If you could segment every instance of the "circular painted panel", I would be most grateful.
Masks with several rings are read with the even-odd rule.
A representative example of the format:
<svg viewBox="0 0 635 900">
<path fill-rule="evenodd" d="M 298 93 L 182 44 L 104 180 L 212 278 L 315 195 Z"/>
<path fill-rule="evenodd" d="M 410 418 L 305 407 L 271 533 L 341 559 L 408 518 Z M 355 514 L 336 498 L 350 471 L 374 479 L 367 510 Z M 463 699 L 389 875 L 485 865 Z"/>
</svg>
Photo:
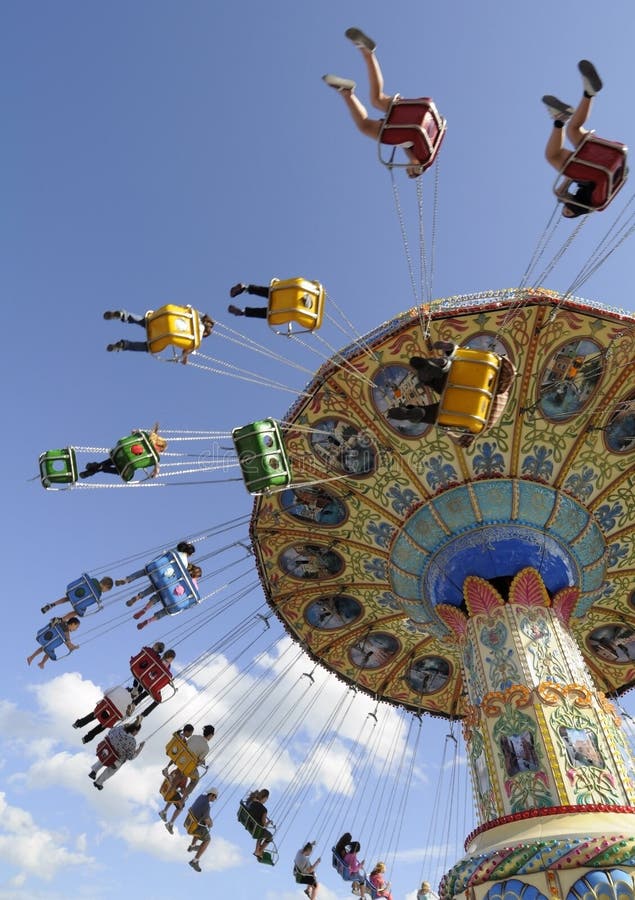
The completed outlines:
<svg viewBox="0 0 635 900">
<path fill-rule="evenodd" d="M 415 438 L 423 434 L 432 425 L 424 423 L 393 419 L 388 416 L 389 410 L 410 405 L 421 407 L 430 402 L 434 402 L 424 387 L 420 385 L 414 369 L 409 366 L 397 365 L 390 365 L 380 368 L 373 378 L 373 386 L 371 390 L 371 395 L 373 403 L 378 412 L 384 417 L 389 427 L 406 438 Z"/>
<path fill-rule="evenodd" d="M 612 414 L 604 433 L 605 444 L 610 451 L 616 453 L 629 453 L 635 449 L 635 396 L 618 403 Z"/>
<path fill-rule="evenodd" d="M 601 659 L 615 664 L 632 662 L 635 658 L 635 631 L 627 626 L 616 624 L 610 624 L 595 629 L 588 635 L 588 643 L 595 655 Z"/>
<path fill-rule="evenodd" d="M 410 688 L 417 694 L 432 694 L 442 689 L 448 682 L 450 675 L 450 664 L 440 656 L 426 656 L 414 661 L 405 675 L 405 679 Z"/>
<path fill-rule="evenodd" d="M 304 544 L 287 547 L 279 556 L 279 564 L 282 570 L 290 576 L 302 580 L 322 580 L 337 576 L 344 568 L 344 561 L 340 555 L 327 547 L 314 544 Z"/>
<path fill-rule="evenodd" d="M 308 522 L 322 526 L 337 526 L 344 522 L 347 516 L 347 510 L 344 503 L 319 486 L 315 485 L 291 488 L 281 492 L 278 496 L 282 510 L 302 522 Z"/>
<path fill-rule="evenodd" d="M 500 356 L 506 356 L 511 359 L 508 348 L 504 342 L 495 334 L 486 332 L 474 335 L 467 339 L 462 346 L 469 349 L 482 350 L 493 352 Z"/>
<path fill-rule="evenodd" d="M 369 436 L 350 422 L 337 418 L 328 418 L 315 423 L 311 439 L 311 447 L 316 456 L 321 460 L 328 470 L 354 476 L 366 476 L 374 471 L 376 462 L 376 453 Z"/>
<path fill-rule="evenodd" d="M 558 420 L 574 417 L 589 403 L 603 370 L 601 347 L 594 341 L 587 338 L 581 338 L 561 345 L 549 359 L 541 374 L 539 392 L 540 399 L 539 406 L 542 413 L 547 419 Z"/>
<path fill-rule="evenodd" d="M 386 665 L 392 660 L 399 651 L 400 643 L 393 635 L 385 632 L 375 632 L 365 636 L 350 648 L 349 653 L 350 660 L 358 669 L 377 669 Z"/>
<path fill-rule="evenodd" d="M 343 594 L 321 597 L 309 604 L 305 610 L 305 617 L 308 624 L 320 630 L 332 630 L 344 627 L 354 622 L 362 613 L 362 605 L 351 596 Z"/>
</svg>

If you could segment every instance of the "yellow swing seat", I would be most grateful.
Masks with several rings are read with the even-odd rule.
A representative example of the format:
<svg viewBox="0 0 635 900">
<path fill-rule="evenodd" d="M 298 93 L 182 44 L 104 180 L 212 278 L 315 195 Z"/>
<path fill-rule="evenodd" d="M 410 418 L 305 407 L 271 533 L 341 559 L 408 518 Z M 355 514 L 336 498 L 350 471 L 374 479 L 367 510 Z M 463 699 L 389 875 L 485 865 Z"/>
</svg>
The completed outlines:
<svg viewBox="0 0 635 900">
<path fill-rule="evenodd" d="M 171 303 L 156 310 L 146 313 L 146 329 L 148 346 L 152 354 L 157 354 L 170 345 L 174 346 L 182 350 L 191 351 L 196 350 L 200 345 L 202 336 L 199 312 L 190 306 L 178 306 Z"/>
<path fill-rule="evenodd" d="M 437 424 L 443 427 L 458 429 L 474 434 L 479 434 L 487 424 L 499 376 L 501 361 L 498 355 L 490 351 L 459 348 L 455 352 L 445 388 L 440 400 Z"/>
<path fill-rule="evenodd" d="M 183 740 L 175 733 L 166 746 L 166 753 L 170 759 L 185 776 L 190 777 L 196 773 L 198 766 L 203 764 L 199 762 L 198 756 L 191 751 Z"/>
<path fill-rule="evenodd" d="M 268 324 L 275 330 L 277 326 L 287 325 L 290 333 L 293 324 L 299 325 L 304 332 L 312 332 L 321 326 L 324 312 L 325 292 L 324 287 L 318 282 L 308 280 L 300 277 L 285 280 L 273 279 L 270 284 L 267 317 Z"/>
</svg>

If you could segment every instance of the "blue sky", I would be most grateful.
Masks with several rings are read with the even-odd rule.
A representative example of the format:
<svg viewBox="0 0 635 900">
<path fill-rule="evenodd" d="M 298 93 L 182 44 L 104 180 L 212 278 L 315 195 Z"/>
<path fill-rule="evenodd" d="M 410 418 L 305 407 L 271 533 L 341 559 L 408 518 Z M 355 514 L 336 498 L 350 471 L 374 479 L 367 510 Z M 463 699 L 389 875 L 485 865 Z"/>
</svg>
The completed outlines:
<svg viewBox="0 0 635 900">
<path fill-rule="evenodd" d="M 156 816 L 164 731 L 150 739 L 145 754 L 97 795 L 86 777 L 91 758 L 69 725 L 109 686 L 121 680 L 140 637 L 117 606 L 103 612 L 104 622 L 69 660 L 31 671 L 23 661 L 43 620 L 39 606 L 61 596 L 67 583 L 84 570 L 125 574 L 130 556 L 144 559 L 184 534 L 202 534 L 249 513 L 252 501 L 239 482 L 171 486 L 161 489 L 45 492 L 33 478 L 40 451 L 69 444 L 107 448 L 132 428 L 159 421 L 166 430 L 225 431 L 267 415 L 282 417 L 308 376 L 215 335 L 205 351 L 283 383 L 285 391 L 131 354 L 107 354 L 104 347 L 133 327 L 102 320 L 102 311 L 122 307 L 141 312 L 168 302 L 189 303 L 296 362 L 316 369 L 321 359 L 267 332 L 262 323 L 233 320 L 226 312 L 230 284 L 303 274 L 321 280 L 361 333 L 413 303 L 388 173 L 379 165 L 375 146 L 355 131 L 340 98 L 320 81 L 326 71 L 354 78 L 367 100 L 362 57 L 342 36 L 348 25 L 359 25 L 376 38 L 389 92 L 432 95 L 450 124 L 441 155 L 434 297 L 516 286 L 553 208 L 552 173 L 542 156 L 550 125 L 539 97 L 552 92 L 573 103 L 579 98 L 578 58 L 593 58 L 606 83 L 590 123 L 601 135 L 635 145 L 632 114 L 634 9 L 627 0 L 615 0 L 609 15 L 590 2 L 460 0 L 450 3 L 305 2 L 86 2 L 29 0 L 2 4 L 0 103 L 5 127 L 1 150 L 4 343 L 5 437 L 3 448 L 5 580 L 4 677 L 0 701 L 0 898 L 112 897 L 124 891 L 143 898 L 194 886 L 242 896 L 299 897 L 290 875 L 291 856 L 309 836 L 333 776 L 372 705 L 358 697 L 329 759 L 315 773 L 316 786 L 284 840 L 280 865 L 264 872 L 252 861 L 250 840 L 234 821 L 233 800 L 219 814 L 201 877 L 187 870 L 184 838 L 168 838 Z M 190 713 L 203 689 L 221 735 L 223 717 L 271 679 L 270 712 L 292 702 L 272 684 L 286 645 L 278 625 L 228 668 L 237 648 L 220 640 L 263 603 L 258 586 L 213 621 L 201 606 L 194 633 L 178 632 L 181 666 L 204 654 L 205 668 L 182 688 L 176 706 Z M 413 789 L 398 843 L 374 834 L 367 844 L 377 856 L 393 850 L 395 898 L 405 898 L 420 880 L 433 786 L 438 779 L 447 724 L 426 719 L 413 771 Z M 308 720 L 289 745 L 256 746 L 277 796 L 283 796 L 290 763 L 307 753 L 332 708 L 345 701 L 342 686 L 328 683 Z M 578 293 L 632 311 L 632 245 L 620 248 Z M 377 749 L 362 796 L 343 795 L 353 808 L 376 810 L 383 760 L 405 744 L 408 720 L 386 709 L 388 735 Z M 609 213 L 592 218 L 544 287 L 565 291 L 607 227 Z M 251 564 L 241 547 L 220 548 L 247 535 L 247 527 L 201 541 L 199 553 L 220 553 L 206 571 L 233 560 L 249 585 Z M 423 875 L 461 854 L 462 827 L 471 828 L 470 801 L 462 801 L 457 827 Z M 229 739 L 214 765 L 226 794 L 238 797 L 244 773 L 229 773 L 228 760 L 239 745 Z M 415 245 L 414 190 L 404 177 L 400 182 L 407 227 Z M 323 863 L 326 900 L 348 893 Z M 259 663 L 232 688 L 231 681 L 259 653 Z M 228 580 L 225 573 L 204 583 L 210 593 Z M 346 341 L 328 327 L 322 334 L 334 346 Z M 286 677 L 298 681 L 306 667 L 299 662 Z M 336 835 L 323 830 L 322 856 Z M 234 478 L 231 468 L 210 478 Z"/>
</svg>

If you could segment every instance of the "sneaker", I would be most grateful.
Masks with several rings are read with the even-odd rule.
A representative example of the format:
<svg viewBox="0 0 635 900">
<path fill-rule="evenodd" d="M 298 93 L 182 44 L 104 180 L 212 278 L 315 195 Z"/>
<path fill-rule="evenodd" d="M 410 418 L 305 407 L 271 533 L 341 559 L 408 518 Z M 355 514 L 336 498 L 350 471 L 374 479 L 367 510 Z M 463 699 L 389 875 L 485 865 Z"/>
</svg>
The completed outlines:
<svg viewBox="0 0 635 900">
<path fill-rule="evenodd" d="M 241 283 L 236 283 L 230 290 L 230 297 L 234 298 L 238 296 L 244 292 L 247 288 L 247 286 Z"/>
<path fill-rule="evenodd" d="M 241 309 L 235 306 L 230 304 L 227 309 L 229 313 L 235 316 L 243 316 L 245 312 Z"/>
<path fill-rule="evenodd" d="M 94 787 L 100 791 L 103 790 L 103 785 L 96 782 L 94 782 Z"/>
<path fill-rule="evenodd" d="M 82 727 L 78 719 L 73 723 L 72 727 L 75 729 L 78 729 Z"/>
<path fill-rule="evenodd" d="M 188 852 L 192 852 L 196 850 L 197 848 L 197 844 L 193 843 L 192 843 L 188 846 L 187 851 Z"/>
<path fill-rule="evenodd" d="M 165 810 L 160 810 L 158 813 L 159 817 L 167 824 L 167 814 Z"/>
<path fill-rule="evenodd" d="M 133 618 L 135 619 L 139 619 L 143 616 L 145 611 L 142 609 L 133 614 Z"/>
<path fill-rule="evenodd" d="M 305 888 L 304 892 L 307 896 L 309 898 L 311 897 L 311 893 L 309 887 Z"/>
<path fill-rule="evenodd" d="M 333 74 L 327 74 L 323 76 L 323 82 L 339 91 L 354 91 L 356 87 L 356 83 L 353 80 L 344 78 Z"/>
<path fill-rule="evenodd" d="M 589 60 L 581 60 L 578 64 L 578 69 L 582 76 L 584 92 L 591 97 L 595 96 L 603 87 L 603 83 L 594 66 Z"/>
<path fill-rule="evenodd" d="M 41 609 L 41 613 L 44 614 L 48 612 L 49 610 L 53 608 L 53 604 L 45 604 Z"/>
<path fill-rule="evenodd" d="M 572 116 L 574 111 L 572 107 L 561 101 L 553 95 L 544 95 L 542 98 L 542 102 L 546 105 L 550 116 L 555 120 L 565 122 Z"/>
<path fill-rule="evenodd" d="M 189 862 L 189 866 L 198 872 L 201 872 L 201 868 L 200 865 L 197 860 L 190 860 Z"/>
<path fill-rule="evenodd" d="M 131 607 L 139 599 L 140 599 L 137 594 L 126 601 L 126 606 Z"/>
<path fill-rule="evenodd" d="M 115 586 L 121 586 L 127 584 L 128 582 L 127 578 L 123 578 L 125 579 L 116 579 L 114 583 L 115 583 Z"/>
<path fill-rule="evenodd" d="M 174 828 L 172 823 L 170 822 L 165 822 L 165 827 L 169 834 L 173 835 L 174 833 Z"/>
<path fill-rule="evenodd" d="M 91 770 L 88 774 L 88 777 L 93 780 L 97 779 L 96 778 L 96 773 L 92 771 Z"/>
<path fill-rule="evenodd" d="M 145 622 L 141 622 L 138 624 L 137 625 L 137 629 L 140 630 L 146 627 L 149 623 L 147 621 Z"/>
<path fill-rule="evenodd" d="M 82 737 L 82 742 L 83 744 L 87 744 L 91 742 L 93 738 L 93 736 L 89 734 L 86 735 Z"/>
<path fill-rule="evenodd" d="M 163 769 L 162 770 L 162 775 L 167 778 L 168 776 L 168 769 L 167 767 Z"/>
<path fill-rule="evenodd" d="M 121 311 L 105 311 L 103 314 L 103 318 L 106 320 L 115 319 L 121 319 Z"/>
<path fill-rule="evenodd" d="M 345 30 L 345 37 L 349 39 L 356 47 L 365 49 L 371 52 L 374 52 L 376 48 L 376 42 L 374 41 L 358 28 L 352 27 Z"/>
<path fill-rule="evenodd" d="M 124 349 L 124 341 L 119 341 L 114 344 L 109 344 L 106 348 L 108 352 L 119 351 Z"/>
</svg>

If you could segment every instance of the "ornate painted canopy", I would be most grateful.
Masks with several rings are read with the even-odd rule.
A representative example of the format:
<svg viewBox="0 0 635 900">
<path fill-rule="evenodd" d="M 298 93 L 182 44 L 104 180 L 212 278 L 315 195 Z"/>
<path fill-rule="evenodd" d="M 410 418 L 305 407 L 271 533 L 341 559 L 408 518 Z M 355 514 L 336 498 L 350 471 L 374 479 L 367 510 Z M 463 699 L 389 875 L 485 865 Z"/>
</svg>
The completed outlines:
<svg viewBox="0 0 635 900">
<path fill-rule="evenodd" d="M 500 587 L 526 565 L 539 571 L 550 594 L 575 585 L 580 593 L 568 623 L 600 690 L 621 692 L 635 685 L 635 320 L 626 313 L 545 291 L 508 290 L 433 301 L 430 307 L 406 311 L 343 350 L 319 371 L 285 419 L 284 436 L 294 481 L 286 490 L 256 498 L 251 533 L 261 579 L 268 602 L 294 639 L 330 671 L 379 698 L 413 710 L 454 717 L 464 715 L 464 690 L 451 618 L 437 613 L 440 605 L 464 608 L 462 585 L 468 575 L 480 576 Z M 410 357 L 431 355 L 424 333 L 429 326 L 429 341 L 452 341 L 464 348 L 489 350 L 510 360 L 517 371 L 501 418 L 467 447 L 453 434 L 435 425 L 387 417 L 391 407 L 434 403 L 438 398 L 418 381 Z"/>
</svg>

